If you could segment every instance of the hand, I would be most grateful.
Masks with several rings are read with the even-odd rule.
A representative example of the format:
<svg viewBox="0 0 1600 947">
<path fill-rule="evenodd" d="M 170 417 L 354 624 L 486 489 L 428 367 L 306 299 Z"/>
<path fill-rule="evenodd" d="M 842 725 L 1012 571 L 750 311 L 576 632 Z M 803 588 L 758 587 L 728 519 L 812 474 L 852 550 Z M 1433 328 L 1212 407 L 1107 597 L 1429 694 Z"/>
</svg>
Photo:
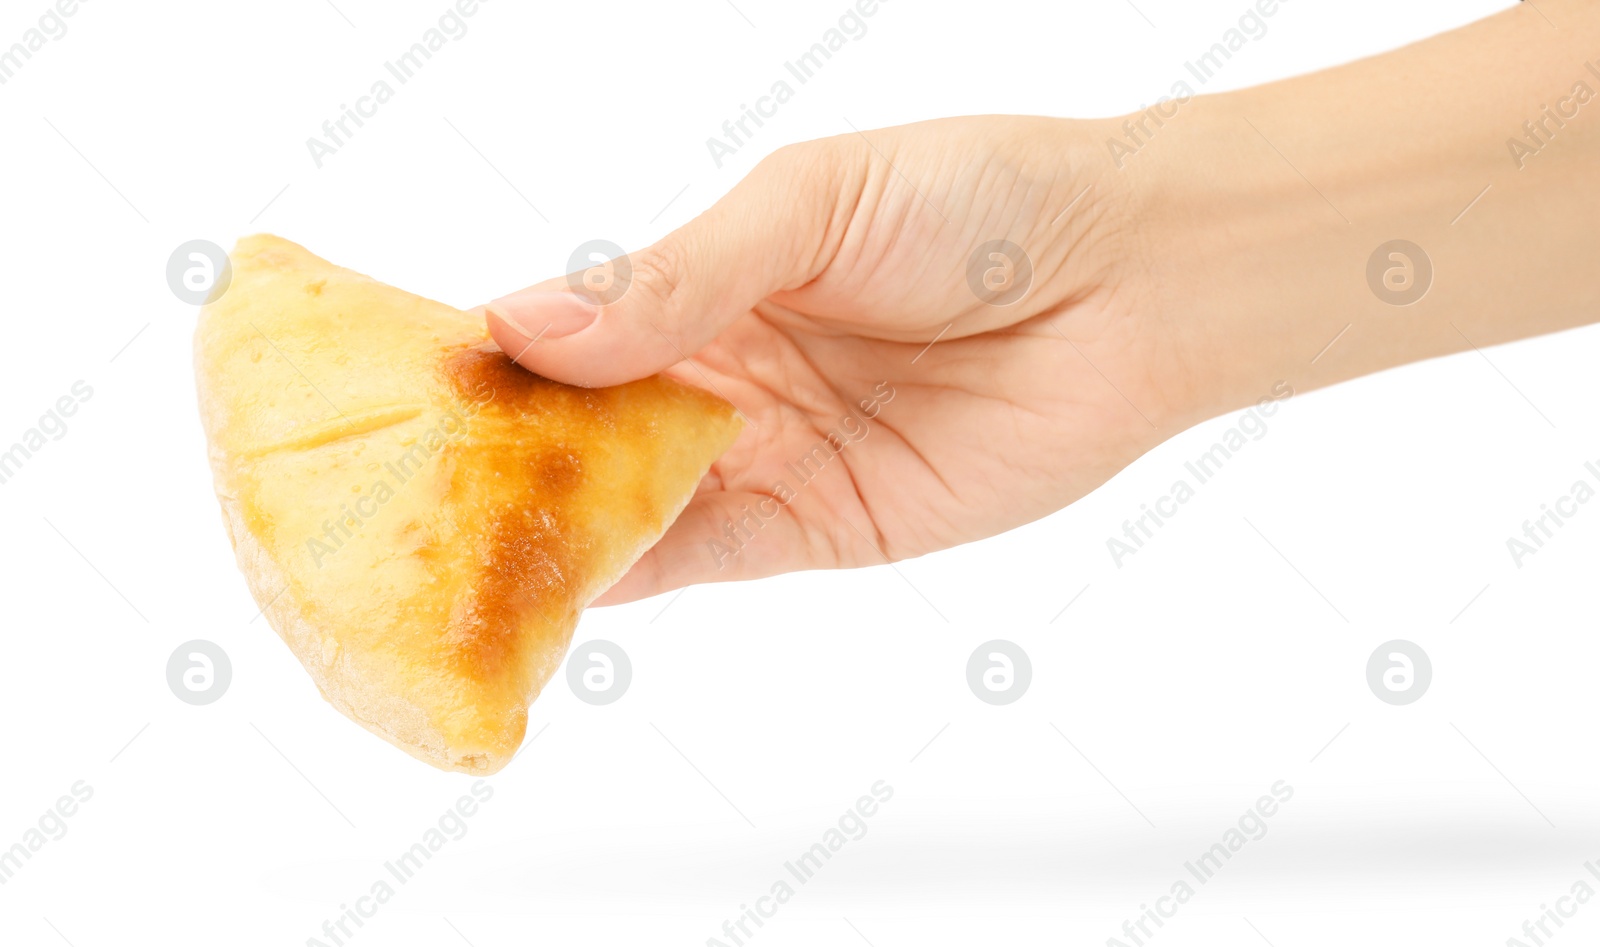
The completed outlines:
<svg viewBox="0 0 1600 947">
<path fill-rule="evenodd" d="M 655 245 L 630 255 L 631 286 L 616 300 L 592 306 L 558 278 L 498 300 L 489 307 L 490 330 L 501 347 L 534 372 L 575 385 L 612 385 L 662 371 L 722 394 L 745 415 L 748 427 L 665 536 L 602 601 L 616 604 L 699 582 L 754 578 L 792 570 L 861 566 L 897 560 L 992 535 L 1046 515 L 1081 497 L 1174 430 L 1187 378 L 1158 314 L 1138 309 L 1125 272 L 1128 221 L 1104 172 L 1103 145 L 1078 122 L 1028 118 L 969 118 L 938 121 L 786 147 L 767 159 L 711 210 Z M 979 251 L 990 240 L 1010 246 Z"/>
<path fill-rule="evenodd" d="M 1535 105 L 1560 92 L 1567 113 L 1579 98 L 1572 85 L 1600 69 L 1600 1 L 1543 0 L 1383 56 L 1269 86 L 1189 99 L 1178 108 L 1101 121 L 990 117 L 944 120 L 790 146 L 770 157 L 706 214 L 631 258 L 633 283 L 619 299 L 593 306 L 556 279 L 495 301 L 487 318 L 496 341 L 527 368 L 567 383 L 606 386 L 664 371 L 723 393 L 751 422 L 671 530 L 602 601 L 620 603 L 693 583 L 894 561 L 991 535 L 1046 515 L 1083 496 L 1151 447 L 1194 423 L 1287 389 L 1299 393 L 1402 364 L 1589 323 L 1600 317 L 1600 243 L 1592 238 L 1593 207 L 1600 206 L 1600 117 L 1585 109 L 1558 128 Z M 1432 274 L 1420 297 L 1396 300 L 1367 275 L 1397 237 L 1419 246 Z M 1007 266 L 1033 275 L 1018 299 L 992 298 L 982 279 L 989 268 L 1003 292 Z M 985 244 L 1003 239 L 1021 251 L 995 260 Z"/>
</svg>

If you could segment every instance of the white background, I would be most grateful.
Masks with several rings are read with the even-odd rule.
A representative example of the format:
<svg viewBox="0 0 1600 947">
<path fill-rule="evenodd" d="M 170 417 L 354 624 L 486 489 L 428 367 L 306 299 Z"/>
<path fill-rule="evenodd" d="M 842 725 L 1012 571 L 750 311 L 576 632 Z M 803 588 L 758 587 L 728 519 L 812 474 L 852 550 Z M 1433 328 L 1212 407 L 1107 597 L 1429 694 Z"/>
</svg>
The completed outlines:
<svg viewBox="0 0 1600 947">
<path fill-rule="evenodd" d="M 1519 570 L 1505 543 L 1599 459 L 1600 331 L 1590 329 L 1436 361 L 1296 398 L 1142 552 L 1115 569 L 1104 544 L 1232 422 L 1226 417 L 1176 437 L 1068 511 L 996 539 L 889 567 L 709 587 L 586 615 L 577 639 L 610 638 L 632 656 L 634 685 L 618 704 L 592 708 L 556 679 L 530 712 L 535 742 L 492 783 L 494 800 L 350 942 L 370 945 L 705 944 L 878 779 L 895 797 L 751 942 L 757 944 L 1106 943 L 1278 779 L 1295 797 L 1151 942 L 1164 945 L 1503 944 L 1597 859 L 1594 564 L 1600 549 L 1600 504 L 1584 511 Z M 722 170 L 703 144 L 839 17 L 845 0 L 698 0 L 557 5 L 494 0 L 319 171 L 304 144 L 446 10 L 445 0 L 90 3 L 0 91 L 0 289 L 6 302 L 0 440 L 8 446 L 80 378 L 95 394 L 0 492 L 5 618 L 0 656 L 0 849 L 16 841 L 78 779 L 95 795 L 0 891 L 0 943 L 301 945 L 371 884 L 473 781 L 414 761 L 336 714 L 255 610 L 220 527 L 193 396 L 190 343 L 195 313 L 167 290 L 166 258 L 179 243 L 270 230 L 381 280 L 464 307 L 562 271 L 574 246 L 599 236 L 636 249 L 695 215 L 780 143 L 955 113 L 1111 115 L 1151 102 L 1246 9 L 1245 0 L 941 3 L 894 0 Z M 1206 90 L 1253 84 L 1382 51 L 1488 15 L 1503 2 L 1290 2 Z M 176 645 L 211 639 L 232 655 L 234 682 L 220 703 L 192 708 L 168 691 L 164 665 Z M 1012 639 L 1032 656 L 1032 689 L 1006 708 L 980 703 L 964 681 L 968 655 L 990 638 Z M 1367 656 L 1394 637 L 1415 641 L 1432 655 L 1434 682 L 1419 703 L 1394 708 L 1367 690 Z M 5 2 L 0 46 L 19 40 L 46 2 Z M 1586 906 L 1557 937 L 1576 944 L 1600 934 L 1600 906 Z"/>
</svg>

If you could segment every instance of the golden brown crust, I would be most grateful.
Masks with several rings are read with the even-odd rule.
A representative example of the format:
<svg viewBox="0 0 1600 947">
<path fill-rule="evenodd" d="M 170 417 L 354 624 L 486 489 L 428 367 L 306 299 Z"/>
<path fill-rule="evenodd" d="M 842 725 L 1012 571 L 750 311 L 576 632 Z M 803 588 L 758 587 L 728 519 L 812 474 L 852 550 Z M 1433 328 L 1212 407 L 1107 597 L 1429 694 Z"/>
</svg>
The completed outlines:
<svg viewBox="0 0 1600 947">
<path fill-rule="evenodd" d="M 329 264 L 288 241 L 259 235 L 241 241 L 232 255 L 233 284 L 223 298 L 205 307 L 196 334 L 197 385 L 219 499 L 241 569 L 264 612 L 332 704 L 368 728 L 435 766 L 483 773 L 503 767 L 522 742 L 528 705 L 559 664 L 581 610 L 624 572 L 681 512 L 707 468 L 737 435 L 740 425 L 730 405 L 707 393 L 658 376 L 609 389 L 581 389 L 546 380 L 514 365 L 488 338 L 480 319 Z"/>
</svg>

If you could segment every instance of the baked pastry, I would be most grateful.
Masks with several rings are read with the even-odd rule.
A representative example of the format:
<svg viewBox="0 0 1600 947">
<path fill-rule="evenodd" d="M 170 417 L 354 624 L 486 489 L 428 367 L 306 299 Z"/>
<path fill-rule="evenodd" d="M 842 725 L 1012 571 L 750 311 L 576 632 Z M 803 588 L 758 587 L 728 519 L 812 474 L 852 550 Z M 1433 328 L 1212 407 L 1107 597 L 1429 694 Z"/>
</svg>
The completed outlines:
<svg viewBox="0 0 1600 947">
<path fill-rule="evenodd" d="M 659 376 L 606 389 L 581 389 L 542 378 L 513 363 L 488 337 L 482 319 L 335 266 L 288 241 L 265 235 L 246 238 L 232 251 L 232 286 L 201 312 L 195 340 L 199 403 L 224 522 L 252 594 L 331 704 L 362 725 L 436 767 L 490 773 L 508 763 L 524 737 L 528 705 L 559 666 L 582 609 L 623 574 L 682 511 L 711 463 L 731 444 L 742 427 L 732 407 L 716 396 Z"/>
</svg>

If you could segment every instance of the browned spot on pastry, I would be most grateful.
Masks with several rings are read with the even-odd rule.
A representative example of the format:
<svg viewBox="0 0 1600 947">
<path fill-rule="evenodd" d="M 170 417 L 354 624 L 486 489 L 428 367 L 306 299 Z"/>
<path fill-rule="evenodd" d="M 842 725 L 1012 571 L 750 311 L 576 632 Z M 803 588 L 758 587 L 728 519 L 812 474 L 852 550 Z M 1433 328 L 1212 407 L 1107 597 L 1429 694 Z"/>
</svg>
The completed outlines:
<svg viewBox="0 0 1600 947">
<path fill-rule="evenodd" d="M 444 508 L 457 512 L 456 538 L 440 537 L 441 549 L 461 549 L 460 536 L 470 536 L 471 562 L 435 562 L 441 582 L 467 567 L 474 579 L 463 584 L 441 643 L 446 660 L 462 675 L 478 681 L 523 686 L 510 678 L 529 673 L 530 651 L 549 644 L 526 630 L 537 627 L 569 628 L 573 601 L 595 554 L 587 542 L 584 517 L 575 506 L 588 478 L 585 460 L 603 437 L 652 437 L 652 430 L 618 431 L 620 389 L 588 389 L 562 384 L 525 370 L 488 340 L 445 353 L 440 369 L 453 397 L 472 407 L 467 441 L 473 456 L 472 464 L 452 465 Z M 665 512 L 645 485 L 617 499 L 644 524 L 655 529 Z"/>
<path fill-rule="evenodd" d="M 466 564 L 476 575 L 464 588 L 444 641 L 450 662 L 471 678 L 486 682 L 529 673 L 528 649 L 545 647 L 547 643 L 525 631 L 531 627 L 564 627 L 571 598 L 569 587 L 583 571 L 585 550 L 575 540 L 573 497 L 583 483 L 582 444 L 566 444 L 560 432 L 541 428 L 554 402 L 584 402 L 592 392 L 550 381 L 519 367 L 490 346 L 463 348 L 445 358 L 443 369 L 456 395 L 478 407 L 468 422 L 475 462 L 453 467 L 445 507 L 464 512 L 456 528 L 473 537 L 474 561 Z"/>
<path fill-rule="evenodd" d="M 581 567 L 580 551 L 561 526 L 568 519 L 563 510 L 565 504 L 550 493 L 533 488 L 527 505 L 508 502 L 490 517 L 476 543 L 481 555 L 477 576 L 465 605 L 453 619 L 447 642 L 454 662 L 480 680 L 491 680 L 507 672 L 519 673 L 527 667 L 524 648 L 545 646 L 543 641 L 520 631 L 526 625 L 547 625 L 560 619 L 569 599 L 567 589 Z M 578 482 L 574 472 L 558 475 L 571 477 L 567 492 Z"/>
<path fill-rule="evenodd" d="M 455 397 L 462 402 L 477 404 L 486 412 L 508 417 L 562 416 L 576 410 L 598 425 L 613 424 L 615 389 L 589 389 L 563 384 L 533 373 L 515 363 L 490 340 L 477 345 L 460 348 L 443 358 L 442 371 Z"/>
<path fill-rule="evenodd" d="M 535 374 L 517 365 L 490 341 L 474 346 L 462 348 L 448 355 L 443 362 L 443 373 L 460 400 L 480 403 L 485 402 L 502 411 L 520 406 L 530 406 L 541 393 L 555 393 L 560 389 L 568 387 Z"/>
<path fill-rule="evenodd" d="M 548 604 L 563 588 L 567 571 L 560 559 L 559 544 L 530 530 L 527 515 L 514 512 L 492 519 L 480 541 L 483 560 L 479 576 L 458 614 L 454 616 L 446 643 L 457 666 L 477 680 L 487 682 L 524 669 L 523 649 L 541 644 L 520 633 L 525 618 L 550 612 Z"/>
</svg>

